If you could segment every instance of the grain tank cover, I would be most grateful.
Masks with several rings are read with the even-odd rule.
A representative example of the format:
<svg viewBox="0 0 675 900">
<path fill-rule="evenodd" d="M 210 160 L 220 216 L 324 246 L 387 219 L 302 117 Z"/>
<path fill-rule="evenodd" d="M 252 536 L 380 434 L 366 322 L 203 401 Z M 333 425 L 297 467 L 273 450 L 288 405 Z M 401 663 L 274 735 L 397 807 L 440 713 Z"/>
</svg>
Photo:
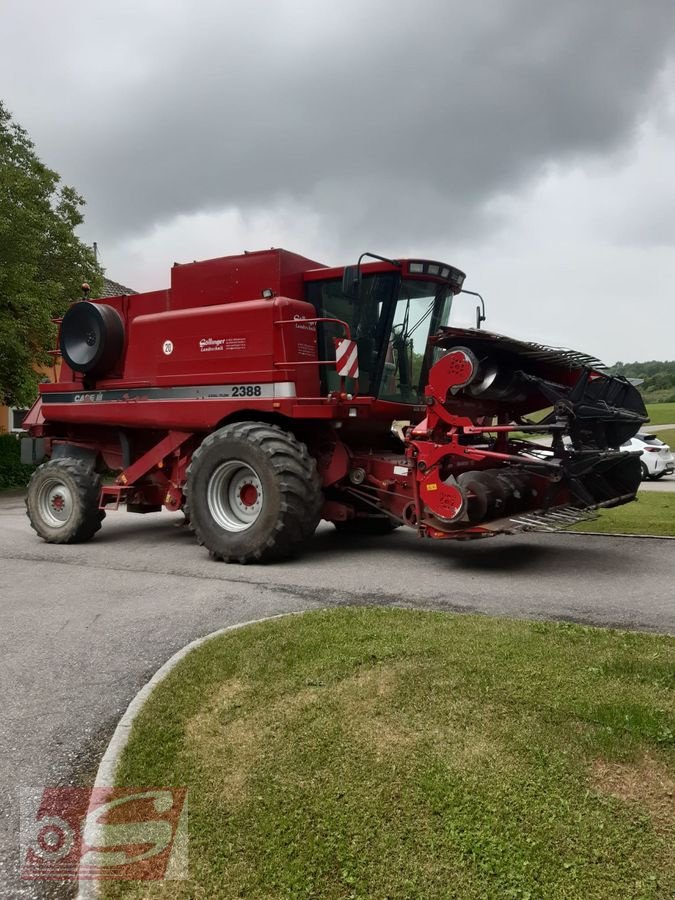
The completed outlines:
<svg viewBox="0 0 675 900">
<path fill-rule="evenodd" d="M 171 273 L 171 309 L 182 309 L 259 299 L 263 296 L 263 291 L 272 291 L 274 295 L 301 300 L 303 296 L 303 273 L 309 269 L 324 268 L 323 264 L 282 249 L 270 249 L 185 264 L 174 264 Z"/>
</svg>

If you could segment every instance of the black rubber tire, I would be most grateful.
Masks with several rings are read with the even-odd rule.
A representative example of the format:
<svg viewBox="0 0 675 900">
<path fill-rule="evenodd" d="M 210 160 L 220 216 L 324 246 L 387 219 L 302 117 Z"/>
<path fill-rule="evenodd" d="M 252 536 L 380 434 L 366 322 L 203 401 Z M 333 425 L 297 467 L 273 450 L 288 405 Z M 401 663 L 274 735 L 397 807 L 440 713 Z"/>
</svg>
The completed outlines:
<svg viewBox="0 0 675 900">
<path fill-rule="evenodd" d="M 31 526 L 42 539 L 49 543 L 64 544 L 82 543 L 91 539 L 101 527 L 102 521 L 105 517 L 105 511 L 98 508 L 101 488 L 100 476 L 83 460 L 65 457 L 47 461 L 35 470 L 29 482 L 26 500 L 26 509 Z M 68 490 L 72 504 L 72 511 L 62 525 L 56 526 L 47 519 L 41 509 L 41 494 L 47 490 L 50 482 L 56 484 L 60 482 Z"/>
<path fill-rule="evenodd" d="M 648 469 L 645 463 L 641 462 L 640 464 L 641 472 L 641 479 L 644 481 L 649 480 L 649 477 L 650 478 Z"/>
<path fill-rule="evenodd" d="M 345 535 L 378 536 L 383 536 L 391 533 L 401 525 L 387 517 L 373 516 L 375 517 L 359 517 L 347 520 L 333 522 L 338 533 Z"/>
<path fill-rule="evenodd" d="M 251 421 L 232 423 L 208 435 L 194 453 L 187 472 L 185 513 L 200 544 L 208 549 L 212 557 L 229 563 L 274 562 L 293 556 L 314 531 L 318 523 L 323 502 L 320 480 L 315 461 L 303 443 L 281 427 L 261 422 Z M 262 486 L 263 504 L 257 519 L 243 531 L 229 531 L 218 523 L 210 512 L 207 497 L 209 481 L 218 467 L 229 459 L 240 460 L 253 469 Z"/>
</svg>

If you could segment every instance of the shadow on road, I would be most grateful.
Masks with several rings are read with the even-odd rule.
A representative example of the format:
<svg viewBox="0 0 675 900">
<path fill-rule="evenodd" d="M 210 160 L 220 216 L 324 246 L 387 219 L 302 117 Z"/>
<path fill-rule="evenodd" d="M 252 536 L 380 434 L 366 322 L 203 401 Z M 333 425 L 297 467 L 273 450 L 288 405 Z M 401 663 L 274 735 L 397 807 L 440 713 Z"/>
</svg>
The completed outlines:
<svg viewBox="0 0 675 900">
<path fill-rule="evenodd" d="M 122 543 L 142 534 L 145 542 L 149 541 L 153 543 L 180 542 L 191 541 L 198 547 L 197 542 L 189 527 L 183 525 L 185 520 L 182 514 L 161 512 L 146 515 L 136 514 L 128 514 L 121 509 L 119 513 L 115 512 L 103 521 L 101 530 L 95 537 L 96 543 Z M 114 528 L 108 527 L 114 520 Z"/>
<path fill-rule="evenodd" d="M 315 562 L 352 563 L 364 558 L 369 567 L 392 564 L 392 552 L 400 563 L 409 560 L 410 566 L 418 566 L 421 560 L 428 561 L 437 572 L 441 568 L 489 573 L 521 572 L 542 575 L 551 565 L 559 574 L 561 569 L 577 579 L 584 569 L 607 572 L 612 577 L 626 573 L 640 575 L 642 554 L 627 553 L 620 539 L 608 537 L 588 538 L 566 534 L 507 536 L 469 541 L 436 541 L 418 538 L 412 530 L 401 529 L 387 536 L 350 536 L 337 533 L 331 525 L 323 523 L 298 557 L 287 561 L 263 566 L 266 571 L 276 568 L 287 573 Z M 211 562 L 205 549 L 199 546 L 189 527 L 183 527 L 181 515 L 161 513 L 147 516 L 112 514 L 94 539 L 95 546 L 114 546 L 117 553 L 128 543 L 137 551 L 140 540 L 151 556 L 154 548 L 170 552 L 174 548 L 186 563 L 185 553 L 190 552 L 196 565 L 207 563 L 214 565 L 213 576 L 218 566 Z M 257 566 L 223 565 L 223 577 L 234 572 L 250 574 L 252 582 Z"/>
<path fill-rule="evenodd" d="M 577 539 L 571 536 L 563 549 L 559 546 L 560 535 L 551 535 L 552 541 L 548 546 L 544 543 L 549 535 L 514 538 L 507 536 L 462 542 L 419 539 L 414 533 L 397 532 L 385 537 L 349 537 L 338 535 L 331 529 L 319 532 L 307 547 L 303 558 L 331 556 L 335 558 L 366 556 L 376 559 L 380 553 L 384 556 L 393 552 L 418 559 L 427 559 L 436 566 L 443 565 L 467 570 L 503 572 L 532 569 L 539 571 L 555 558 L 557 568 L 563 562 L 577 577 L 584 566 L 593 566 L 595 558 L 606 568 L 608 549 L 606 540 L 601 547 L 595 548 L 587 542 L 576 543 Z M 622 570 L 635 572 L 636 559 L 628 557 L 618 546 L 612 554 L 612 566 L 614 574 Z"/>
</svg>

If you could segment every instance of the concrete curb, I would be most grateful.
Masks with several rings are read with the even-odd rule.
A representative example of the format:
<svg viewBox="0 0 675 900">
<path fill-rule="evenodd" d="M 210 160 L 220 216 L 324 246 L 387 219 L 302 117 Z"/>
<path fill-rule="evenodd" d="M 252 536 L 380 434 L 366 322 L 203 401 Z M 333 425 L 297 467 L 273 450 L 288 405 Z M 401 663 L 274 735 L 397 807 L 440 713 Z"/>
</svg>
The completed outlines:
<svg viewBox="0 0 675 900">
<path fill-rule="evenodd" d="M 123 752 L 128 742 L 133 723 L 154 690 L 187 655 L 205 643 L 226 633 L 264 622 L 295 615 L 302 615 L 304 611 L 277 614 L 224 627 L 192 641 L 172 655 L 137 693 L 128 706 L 117 726 L 99 765 L 93 788 L 113 787 L 116 770 Z M 78 889 L 77 900 L 94 900 L 100 896 L 100 881 L 78 879 Z M 95 832 L 93 836 L 95 842 Z"/>
</svg>

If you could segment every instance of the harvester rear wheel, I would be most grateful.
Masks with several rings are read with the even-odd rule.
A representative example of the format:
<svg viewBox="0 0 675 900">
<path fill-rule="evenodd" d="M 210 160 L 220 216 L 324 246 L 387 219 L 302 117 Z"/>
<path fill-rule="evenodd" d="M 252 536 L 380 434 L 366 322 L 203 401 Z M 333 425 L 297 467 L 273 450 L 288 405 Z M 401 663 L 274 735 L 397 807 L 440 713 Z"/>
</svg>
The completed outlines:
<svg viewBox="0 0 675 900">
<path fill-rule="evenodd" d="M 46 542 L 63 544 L 88 542 L 100 528 L 106 513 L 98 508 L 101 486 L 99 475 L 83 460 L 70 458 L 51 459 L 36 469 L 29 482 L 26 500 L 26 510 L 32 527 Z"/>
<path fill-rule="evenodd" d="M 240 422 L 227 425 L 208 435 L 194 453 L 187 474 L 185 512 L 200 544 L 206 547 L 214 558 L 237 563 L 277 561 L 290 557 L 313 532 L 318 523 L 322 501 L 321 487 L 315 461 L 305 446 L 291 434 L 278 426 L 260 422 Z"/>
</svg>

